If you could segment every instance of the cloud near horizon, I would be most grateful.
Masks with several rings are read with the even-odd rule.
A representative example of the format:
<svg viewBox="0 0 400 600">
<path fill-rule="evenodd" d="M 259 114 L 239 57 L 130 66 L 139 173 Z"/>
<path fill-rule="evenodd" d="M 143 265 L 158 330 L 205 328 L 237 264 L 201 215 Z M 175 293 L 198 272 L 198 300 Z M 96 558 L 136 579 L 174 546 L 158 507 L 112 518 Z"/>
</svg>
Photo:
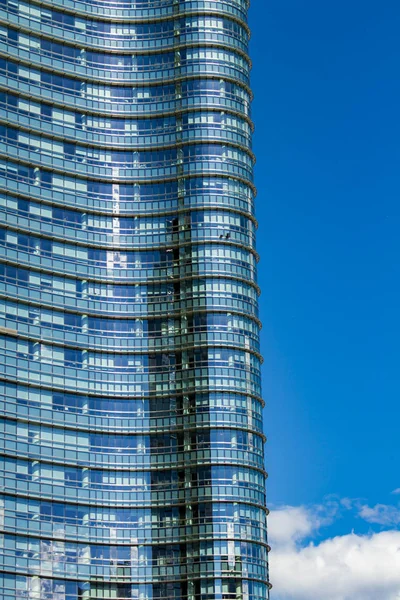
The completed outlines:
<svg viewBox="0 0 400 600">
<path fill-rule="evenodd" d="M 365 535 L 348 534 L 327 539 L 316 544 L 309 540 L 316 536 L 322 527 L 331 523 L 339 516 L 342 510 L 356 509 L 359 516 L 369 522 L 386 525 L 400 522 L 397 508 L 378 504 L 372 508 L 347 499 L 343 501 L 328 501 L 322 505 L 310 507 L 299 507 L 287 506 L 272 510 L 269 519 L 270 541 L 273 548 L 270 557 L 271 581 L 274 587 L 271 593 L 271 600 L 400 600 L 400 532 L 394 529 Z"/>
</svg>

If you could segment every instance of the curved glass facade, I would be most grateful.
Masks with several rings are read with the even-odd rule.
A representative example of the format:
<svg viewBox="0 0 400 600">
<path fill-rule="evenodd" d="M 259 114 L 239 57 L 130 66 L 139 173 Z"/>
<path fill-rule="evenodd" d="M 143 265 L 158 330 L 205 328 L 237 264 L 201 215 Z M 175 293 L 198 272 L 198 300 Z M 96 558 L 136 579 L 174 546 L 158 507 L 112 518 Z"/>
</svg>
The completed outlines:
<svg viewBox="0 0 400 600">
<path fill-rule="evenodd" d="M 109 599 L 156 600 L 265 600 L 269 597 L 260 367 L 253 172 L 251 141 L 247 0 L 128 0 L 119 2 L 59 0 L 0 0 L 0 219 L 0 336 L 1 340 L 0 415 L 0 596 L 6 600 L 24 599 L 47 600 Z"/>
</svg>

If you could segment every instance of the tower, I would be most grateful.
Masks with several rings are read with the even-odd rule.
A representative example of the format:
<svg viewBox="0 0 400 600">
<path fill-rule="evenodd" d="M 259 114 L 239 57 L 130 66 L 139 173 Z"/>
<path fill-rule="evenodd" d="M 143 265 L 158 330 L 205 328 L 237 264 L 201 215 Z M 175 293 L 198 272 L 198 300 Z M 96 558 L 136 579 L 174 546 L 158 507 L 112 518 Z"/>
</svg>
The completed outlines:
<svg viewBox="0 0 400 600">
<path fill-rule="evenodd" d="M 65 0 L 1 0 L 0 57 L 0 186 L 1 248 L 0 285 L 2 369 L 1 381 L 0 596 L 6 600 L 134 599 L 138 600 L 267 600 L 268 592 L 265 490 L 256 271 L 253 163 L 251 140 L 247 0 L 132 0 L 116 2 Z"/>
</svg>

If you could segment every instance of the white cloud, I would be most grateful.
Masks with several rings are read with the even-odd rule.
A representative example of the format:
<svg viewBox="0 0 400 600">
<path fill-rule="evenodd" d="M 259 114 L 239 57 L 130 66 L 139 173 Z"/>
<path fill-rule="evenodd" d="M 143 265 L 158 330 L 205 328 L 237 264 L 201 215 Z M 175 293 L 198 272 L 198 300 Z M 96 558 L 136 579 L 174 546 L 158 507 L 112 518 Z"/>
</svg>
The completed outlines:
<svg viewBox="0 0 400 600">
<path fill-rule="evenodd" d="M 289 506 L 285 506 L 273 511 L 269 519 L 269 537 L 272 543 L 280 546 L 285 545 L 292 545 L 313 535 L 324 525 L 330 524 L 339 511 L 339 505 L 337 501 L 328 501 L 324 504 L 306 508 L 302 506 L 298 507 Z"/>
<path fill-rule="evenodd" d="M 317 528 L 310 514 L 302 507 L 294 507 L 288 506 L 272 512 L 269 518 L 269 537 L 271 542 L 277 545 L 283 545 L 292 544 L 303 539 L 312 533 Z"/>
<path fill-rule="evenodd" d="M 391 526 L 396 525 L 400 523 L 400 509 L 394 506 L 381 504 L 378 504 L 373 507 L 370 507 L 366 505 L 362 505 L 359 510 L 359 516 L 365 520 L 370 523 L 374 523 L 386 526 Z"/>
<path fill-rule="evenodd" d="M 271 581 L 274 587 L 271 593 L 271 600 L 400 600 L 400 531 L 387 531 L 365 535 L 349 534 L 328 539 L 316 544 L 306 540 L 317 534 L 321 526 L 328 524 L 339 514 L 343 503 L 330 502 L 325 505 L 314 507 L 284 507 L 271 513 L 269 519 L 272 550 L 270 557 Z"/>
</svg>

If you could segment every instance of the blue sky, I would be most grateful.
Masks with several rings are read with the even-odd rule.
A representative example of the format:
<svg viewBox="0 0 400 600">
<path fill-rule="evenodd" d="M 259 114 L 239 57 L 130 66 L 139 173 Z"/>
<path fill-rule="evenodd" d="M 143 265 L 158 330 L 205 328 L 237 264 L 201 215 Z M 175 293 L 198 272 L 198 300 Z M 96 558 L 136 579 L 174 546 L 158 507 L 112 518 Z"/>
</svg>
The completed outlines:
<svg viewBox="0 0 400 600">
<path fill-rule="evenodd" d="M 252 43 L 255 136 L 254 149 L 257 156 L 256 179 L 258 190 L 258 250 L 262 257 L 259 267 L 259 281 L 262 288 L 261 309 L 263 323 L 264 395 L 268 405 L 266 415 L 268 486 L 269 504 L 281 511 L 271 526 L 275 536 L 278 518 L 292 518 L 292 551 L 304 554 L 311 539 L 322 553 L 336 535 L 345 543 L 353 529 L 356 543 L 366 544 L 368 550 L 391 534 L 400 549 L 400 496 L 391 492 L 400 487 L 400 388 L 399 377 L 400 349 L 400 118 L 400 41 L 400 2 L 391 1 L 253 0 L 250 12 Z M 291 591 L 280 586 L 278 565 L 278 581 L 273 599 L 331 600 L 326 588 Z M 400 599 L 400 577 L 386 587 L 374 588 L 371 598 L 382 600 Z M 354 588 L 349 595 L 336 589 L 335 600 L 369 599 L 367 591 Z M 300 533 L 295 528 L 302 518 L 310 520 Z M 274 581 L 274 562 L 271 554 L 271 577 Z M 400 563 L 393 565 L 400 574 Z"/>
</svg>

